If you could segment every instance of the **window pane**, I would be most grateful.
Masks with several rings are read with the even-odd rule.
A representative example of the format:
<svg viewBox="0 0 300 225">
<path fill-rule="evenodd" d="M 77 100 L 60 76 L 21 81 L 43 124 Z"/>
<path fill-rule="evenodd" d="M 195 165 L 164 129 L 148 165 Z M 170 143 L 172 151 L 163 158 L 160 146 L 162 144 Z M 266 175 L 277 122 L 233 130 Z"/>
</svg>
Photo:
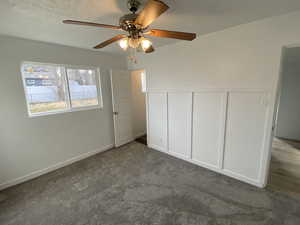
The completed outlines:
<svg viewBox="0 0 300 225">
<path fill-rule="evenodd" d="M 73 69 L 67 69 L 67 75 L 69 83 L 69 87 L 72 107 L 78 107 L 91 106 L 98 105 L 98 100 L 96 74 L 96 70 Z"/>
<path fill-rule="evenodd" d="M 141 74 L 141 80 L 142 92 L 146 92 L 146 74 L 144 70 Z"/>
<path fill-rule="evenodd" d="M 66 86 L 64 76 L 64 72 L 63 67 L 57 66 L 48 65 L 32 64 L 23 64 L 22 69 L 22 73 L 26 90 L 26 95 L 30 113 L 34 114 L 55 111 L 67 109 L 68 105 L 66 100 Z"/>
</svg>

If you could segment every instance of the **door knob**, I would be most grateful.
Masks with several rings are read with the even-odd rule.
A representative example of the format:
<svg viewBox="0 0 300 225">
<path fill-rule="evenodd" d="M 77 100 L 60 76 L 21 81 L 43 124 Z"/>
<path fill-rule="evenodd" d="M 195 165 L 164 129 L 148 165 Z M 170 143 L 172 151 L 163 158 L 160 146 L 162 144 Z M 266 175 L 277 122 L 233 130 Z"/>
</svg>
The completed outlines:
<svg viewBox="0 0 300 225">
<path fill-rule="evenodd" d="M 113 115 L 118 115 L 118 112 L 113 112 Z"/>
</svg>

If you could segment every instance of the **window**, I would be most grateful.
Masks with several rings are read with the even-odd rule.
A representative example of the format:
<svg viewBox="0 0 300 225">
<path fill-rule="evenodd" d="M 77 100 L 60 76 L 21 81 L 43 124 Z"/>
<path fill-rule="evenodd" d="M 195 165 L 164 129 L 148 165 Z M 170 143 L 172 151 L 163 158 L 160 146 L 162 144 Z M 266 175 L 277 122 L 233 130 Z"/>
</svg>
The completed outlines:
<svg viewBox="0 0 300 225">
<path fill-rule="evenodd" d="M 63 112 L 67 112 L 82 109 L 100 108 L 102 103 L 101 96 L 99 69 L 94 68 L 82 67 L 77 67 L 36 63 L 23 63 L 21 69 L 26 97 L 29 116 L 36 116 Z"/>
<path fill-rule="evenodd" d="M 146 74 L 144 70 L 141 74 L 141 82 L 142 92 L 145 92 L 143 93 L 147 92 L 146 81 Z"/>
<path fill-rule="evenodd" d="M 74 69 L 68 68 L 67 71 L 67 75 L 69 86 L 71 102 L 72 107 L 76 107 L 93 106 L 98 105 L 97 87 L 96 84 L 97 84 L 96 77 L 96 71 L 94 70 L 78 69 Z"/>
</svg>

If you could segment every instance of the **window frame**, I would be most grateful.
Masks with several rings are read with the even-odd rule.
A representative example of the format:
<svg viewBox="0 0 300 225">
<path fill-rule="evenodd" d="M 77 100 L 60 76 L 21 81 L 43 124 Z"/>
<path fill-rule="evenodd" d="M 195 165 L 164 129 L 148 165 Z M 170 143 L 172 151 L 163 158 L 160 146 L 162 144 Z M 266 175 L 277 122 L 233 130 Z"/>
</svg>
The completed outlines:
<svg viewBox="0 0 300 225">
<path fill-rule="evenodd" d="M 20 67 L 21 77 L 23 85 L 24 90 L 27 109 L 27 111 L 29 118 L 51 115 L 66 113 L 80 111 L 99 109 L 103 109 L 103 97 L 101 79 L 100 67 L 75 65 L 63 64 L 45 63 L 29 61 L 22 61 Z M 65 91 L 66 103 L 67 107 L 66 109 L 62 109 L 45 112 L 33 113 L 30 110 L 30 104 L 28 100 L 28 93 L 26 83 L 23 74 L 23 66 L 26 64 L 41 65 L 58 67 L 62 67 L 63 73 L 63 79 L 65 83 Z M 93 70 L 95 71 L 96 81 L 97 95 L 98 103 L 99 104 L 90 106 L 72 107 L 71 98 L 68 75 L 67 73 L 67 69 L 74 69 Z"/>
</svg>

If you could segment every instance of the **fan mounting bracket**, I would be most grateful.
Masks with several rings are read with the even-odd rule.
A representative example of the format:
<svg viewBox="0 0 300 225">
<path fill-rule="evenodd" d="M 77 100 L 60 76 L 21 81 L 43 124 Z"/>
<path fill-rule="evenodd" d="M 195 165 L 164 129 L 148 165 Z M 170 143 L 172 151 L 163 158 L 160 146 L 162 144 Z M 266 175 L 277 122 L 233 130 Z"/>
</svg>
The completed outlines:
<svg viewBox="0 0 300 225">
<path fill-rule="evenodd" d="M 133 13 L 131 14 L 127 14 L 123 16 L 119 19 L 119 24 L 122 30 L 132 33 L 136 33 L 143 32 L 149 27 L 143 28 L 138 24 L 135 23 L 136 17 L 137 19 L 138 14 Z"/>
<path fill-rule="evenodd" d="M 128 9 L 133 13 L 134 13 L 138 10 L 140 5 L 141 5 L 140 1 L 136 0 L 128 0 L 127 5 Z"/>
</svg>

